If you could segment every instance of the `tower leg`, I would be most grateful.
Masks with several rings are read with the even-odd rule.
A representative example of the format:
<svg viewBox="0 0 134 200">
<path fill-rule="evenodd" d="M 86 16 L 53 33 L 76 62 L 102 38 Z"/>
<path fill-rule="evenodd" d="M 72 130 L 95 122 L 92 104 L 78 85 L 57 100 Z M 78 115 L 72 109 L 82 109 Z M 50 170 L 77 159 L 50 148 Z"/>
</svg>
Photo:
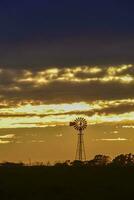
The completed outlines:
<svg viewBox="0 0 134 200">
<path fill-rule="evenodd" d="M 77 144 L 76 155 L 75 159 L 78 160 L 82 161 L 86 160 L 86 157 L 84 143 L 84 137 L 82 132 L 81 129 L 78 135 L 78 140 Z"/>
</svg>

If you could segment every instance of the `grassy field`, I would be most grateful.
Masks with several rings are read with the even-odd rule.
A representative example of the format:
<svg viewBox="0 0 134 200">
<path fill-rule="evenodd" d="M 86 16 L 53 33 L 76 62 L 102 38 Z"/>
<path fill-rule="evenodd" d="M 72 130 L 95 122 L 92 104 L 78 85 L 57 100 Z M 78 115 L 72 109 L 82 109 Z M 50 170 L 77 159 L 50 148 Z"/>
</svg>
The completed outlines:
<svg viewBox="0 0 134 200">
<path fill-rule="evenodd" d="M 82 200 L 90 199 L 94 200 L 99 199 L 105 200 L 103 199 L 134 199 L 134 168 L 131 167 L 127 168 L 98 167 L 56 167 L 51 167 L 0 167 L 0 199 L 3 200 L 30 200 L 44 200 Z"/>
</svg>

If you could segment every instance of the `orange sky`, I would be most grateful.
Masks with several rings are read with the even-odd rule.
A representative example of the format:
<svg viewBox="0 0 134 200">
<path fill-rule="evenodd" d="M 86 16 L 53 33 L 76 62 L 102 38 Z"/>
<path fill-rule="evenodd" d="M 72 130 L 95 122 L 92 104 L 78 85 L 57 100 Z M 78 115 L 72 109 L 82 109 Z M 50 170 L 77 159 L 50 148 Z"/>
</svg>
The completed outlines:
<svg viewBox="0 0 134 200">
<path fill-rule="evenodd" d="M 0 72 L 0 123 L 0 145 L 1 151 L 0 160 L 12 160 L 16 161 L 21 160 L 26 162 L 30 158 L 34 161 L 48 161 L 72 159 L 74 158 L 77 139 L 75 131 L 72 127 L 69 127 L 69 122 L 80 116 L 85 118 L 88 123 L 88 127 L 85 133 L 85 138 L 87 158 L 91 158 L 94 154 L 101 153 L 109 154 L 112 156 L 118 153 L 125 152 L 132 152 L 134 143 L 133 141 L 134 115 L 134 95 L 133 91 L 134 81 L 134 66 L 130 64 L 129 65 L 107 66 L 79 66 L 60 68 L 62 67 L 52 67 L 36 70 L 27 69 L 19 70 L 15 70 L 5 69 L 1 67 Z M 4 78 L 8 76 L 8 80 Z"/>
</svg>

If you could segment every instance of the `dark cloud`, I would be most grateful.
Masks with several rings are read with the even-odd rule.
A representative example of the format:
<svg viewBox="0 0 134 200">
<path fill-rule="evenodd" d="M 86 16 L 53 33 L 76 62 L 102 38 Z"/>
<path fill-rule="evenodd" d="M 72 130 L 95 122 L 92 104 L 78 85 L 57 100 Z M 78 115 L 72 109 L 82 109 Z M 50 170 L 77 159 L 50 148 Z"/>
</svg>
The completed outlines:
<svg viewBox="0 0 134 200">
<path fill-rule="evenodd" d="M 81 71 L 82 72 L 77 72 L 75 75 L 76 77 L 81 79 L 92 78 L 100 78 L 104 76 L 105 74 L 106 76 L 106 71 L 104 68 L 103 70 L 97 73 L 88 73 Z"/>
<path fill-rule="evenodd" d="M 84 1 L 79 0 L 57 1 L 56 3 L 52 0 L 46 1 L 40 0 L 36 1 L 32 0 L 28 1 L 24 0 L 18 3 L 16 0 L 12 1 L 6 0 L 8 1 L 1 1 L 0 6 L 0 30 L 1 28 L 0 37 L 0 64 L 14 69 L 17 68 L 23 69 L 24 67 L 31 68 L 36 68 L 51 65 L 67 66 L 88 64 L 108 64 L 127 63 L 134 62 L 133 54 L 134 48 L 134 42 L 133 38 L 134 30 L 133 24 L 134 20 L 134 16 L 133 12 L 134 4 L 130 1 L 126 3 L 122 1 L 115 1 L 97 0 L 93 1 L 83 0 Z"/>
<path fill-rule="evenodd" d="M 111 114 L 116 115 L 127 113 L 132 112 L 134 111 L 134 104 L 129 105 L 129 103 L 123 104 L 122 103 L 119 105 L 114 106 L 114 104 L 108 106 L 107 108 L 97 109 L 92 110 L 88 111 L 76 111 L 65 113 L 68 114 L 75 114 L 79 115 L 84 114 L 87 116 L 92 116 L 96 114 L 101 115 L 99 116 L 104 115 L 106 115 L 107 116 Z"/>
<path fill-rule="evenodd" d="M 134 76 L 134 67 L 132 68 L 128 68 L 122 71 L 123 72 L 119 72 L 116 74 L 121 75 L 129 75 Z"/>
<path fill-rule="evenodd" d="M 122 104 L 114 106 L 114 104 L 106 108 L 104 108 L 98 112 L 99 111 L 96 111 L 100 114 L 107 114 L 105 115 L 110 114 L 117 114 L 115 115 L 126 113 L 133 112 L 134 110 L 134 104 L 129 103 L 123 104 L 122 102 Z"/>
<path fill-rule="evenodd" d="M 123 76 L 130 74 L 132 79 L 133 79 L 133 73 L 132 73 L 134 66 L 121 71 L 119 75 L 117 71 L 115 75 L 119 80 L 114 79 L 110 79 L 107 71 L 110 67 L 100 67 L 101 71 L 93 75 L 88 71 L 92 67 L 88 67 L 86 72 L 85 70 L 86 68 L 81 67 L 78 73 L 77 68 L 66 68 L 69 70 L 75 70 L 70 72 L 74 75 L 74 78 L 65 80 L 64 79 L 69 76 L 68 71 L 66 74 L 66 69 L 56 68 L 59 70 L 54 75 L 50 72 L 48 75 L 45 71 L 39 71 L 41 70 L 36 71 L 16 70 L 7 70 L 3 69 L 0 73 L 0 95 L 1 99 L 11 103 L 21 101 L 23 105 L 23 102 L 28 100 L 37 102 L 41 101 L 49 104 L 53 103 L 74 102 L 86 101 L 86 102 L 98 100 L 107 100 L 126 99 L 134 97 L 134 81 L 125 81 L 120 80 L 123 72 Z M 45 73 L 45 74 L 41 75 L 41 79 L 48 81 L 41 84 L 37 81 L 40 79 L 39 75 L 41 72 Z M 27 72 L 31 74 L 28 77 L 26 76 Z M 106 78 L 109 80 L 105 81 L 102 79 Z M 58 78 L 63 78 L 63 80 L 59 80 Z M 90 80 L 86 81 L 87 78 L 90 78 Z M 78 77 L 78 81 L 74 80 Z M 28 78 L 31 79 L 29 82 Z M 125 75 L 124 71 L 127 73 Z M 115 68 L 116 71 L 116 65 Z"/>
<path fill-rule="evenodd" d="M 85 114 L 87 116 L 92 116 L 96 114 L 101 116 L 102 115 L 107 115 L 105 116 L 112 115 L 110 114 L 117 115 L 132 112 L 134 112 L 134 103 L 130 102 L 132 103 L 126 101 L 125 103 L 123 102 L 121 102 L 117 105 L 113 103 L 106 106 L 107 105 L 102 106 L 102 108 L 95 109 L 86 111 L 68 111 L 70 112 L 64 111 L 64 113 L 59 112 L 55 113 L 54 113 L 52 109 L 51 114 L 47 112 L 43 114 L 36 113 L 32 113 L 32 111 L 28 113 L 13 113 L 15 112 L 10 113 L 6 112 L 0 113 L 0 118 L 22 118 L 26 117 L 29 118 L 33 117 L 37 117 L 41 118 L 50 116 L 56 116 L 73 115 L 78 115 Z M 24 124 L 26 124 L 25 122 Z"/>
<path fill-rule="evenodd" d="M 65 82 L 53 81 L 55 82 L 45 85 L 47 86 L 42 86 L 35 88 L 34 88 L 32 84 L 23 84 L 18 86 L 22 89 L 19 91 L 8 91 L 8 89 L 3 91 L 2 95 L 7 99 L 16 100 L 20 101 L 23 100 L 38 100 L 43 101 L 47 103 L 53 103 L 72 102 L 100 100 L 105 100 L 133 98 L 134 94 L 133 90 L 134 84 L 127 84 L 127 85 L 116 82 L 102 83 L 98 81 L 96 81 L 88 83 L 83 83 Z"/>
</svg>

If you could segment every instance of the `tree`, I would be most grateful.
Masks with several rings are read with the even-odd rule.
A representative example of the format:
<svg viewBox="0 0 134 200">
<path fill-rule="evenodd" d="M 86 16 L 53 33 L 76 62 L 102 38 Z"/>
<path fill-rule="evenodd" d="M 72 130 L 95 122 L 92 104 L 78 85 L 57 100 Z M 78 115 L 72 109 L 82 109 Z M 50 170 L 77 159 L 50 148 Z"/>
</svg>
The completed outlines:
<svg viewBox="0 0 134 200">
<path fill-rule="evenodd" d="M 68 167 L 70 164 L 70 160 L 66 160 L 65 162 L 56 162 L 54 166 L 59 167 Z"/>
<path fill-rule="evenodd" d="M 111 158 L 109 156 L 103 155 L 96 155 L 92 161 L 91 159 L 88 163 L 88 165 L 93 166 L 104 166 L 108 165 L 111 161 Z"/>
<path fill-rule="evenodd" d="M 22 162 L 18 163 L 10 162 L 4 162 L 0 164 L 0 166 L 7 167 L 7 168 L 18 167 L 24 167 L 24 164 Z"/>
<path fill-rule="evenodd" d="M 128 154 L 123 154 L 119 155 L 113 159 L 112 164 L 114 164 L 116 166 L 123 166 L 121 167 L 130 166 L 134 166 L 134 155 L 130 153 Z"/>
<path fill-rule="evenodd" d="M 84 166 L 84 163 L 86 162 L 78 160 L 73 160 L 75 161 L 71 162 L 71 165 L 75 167 L 80 167 Z"/>
</svg>

